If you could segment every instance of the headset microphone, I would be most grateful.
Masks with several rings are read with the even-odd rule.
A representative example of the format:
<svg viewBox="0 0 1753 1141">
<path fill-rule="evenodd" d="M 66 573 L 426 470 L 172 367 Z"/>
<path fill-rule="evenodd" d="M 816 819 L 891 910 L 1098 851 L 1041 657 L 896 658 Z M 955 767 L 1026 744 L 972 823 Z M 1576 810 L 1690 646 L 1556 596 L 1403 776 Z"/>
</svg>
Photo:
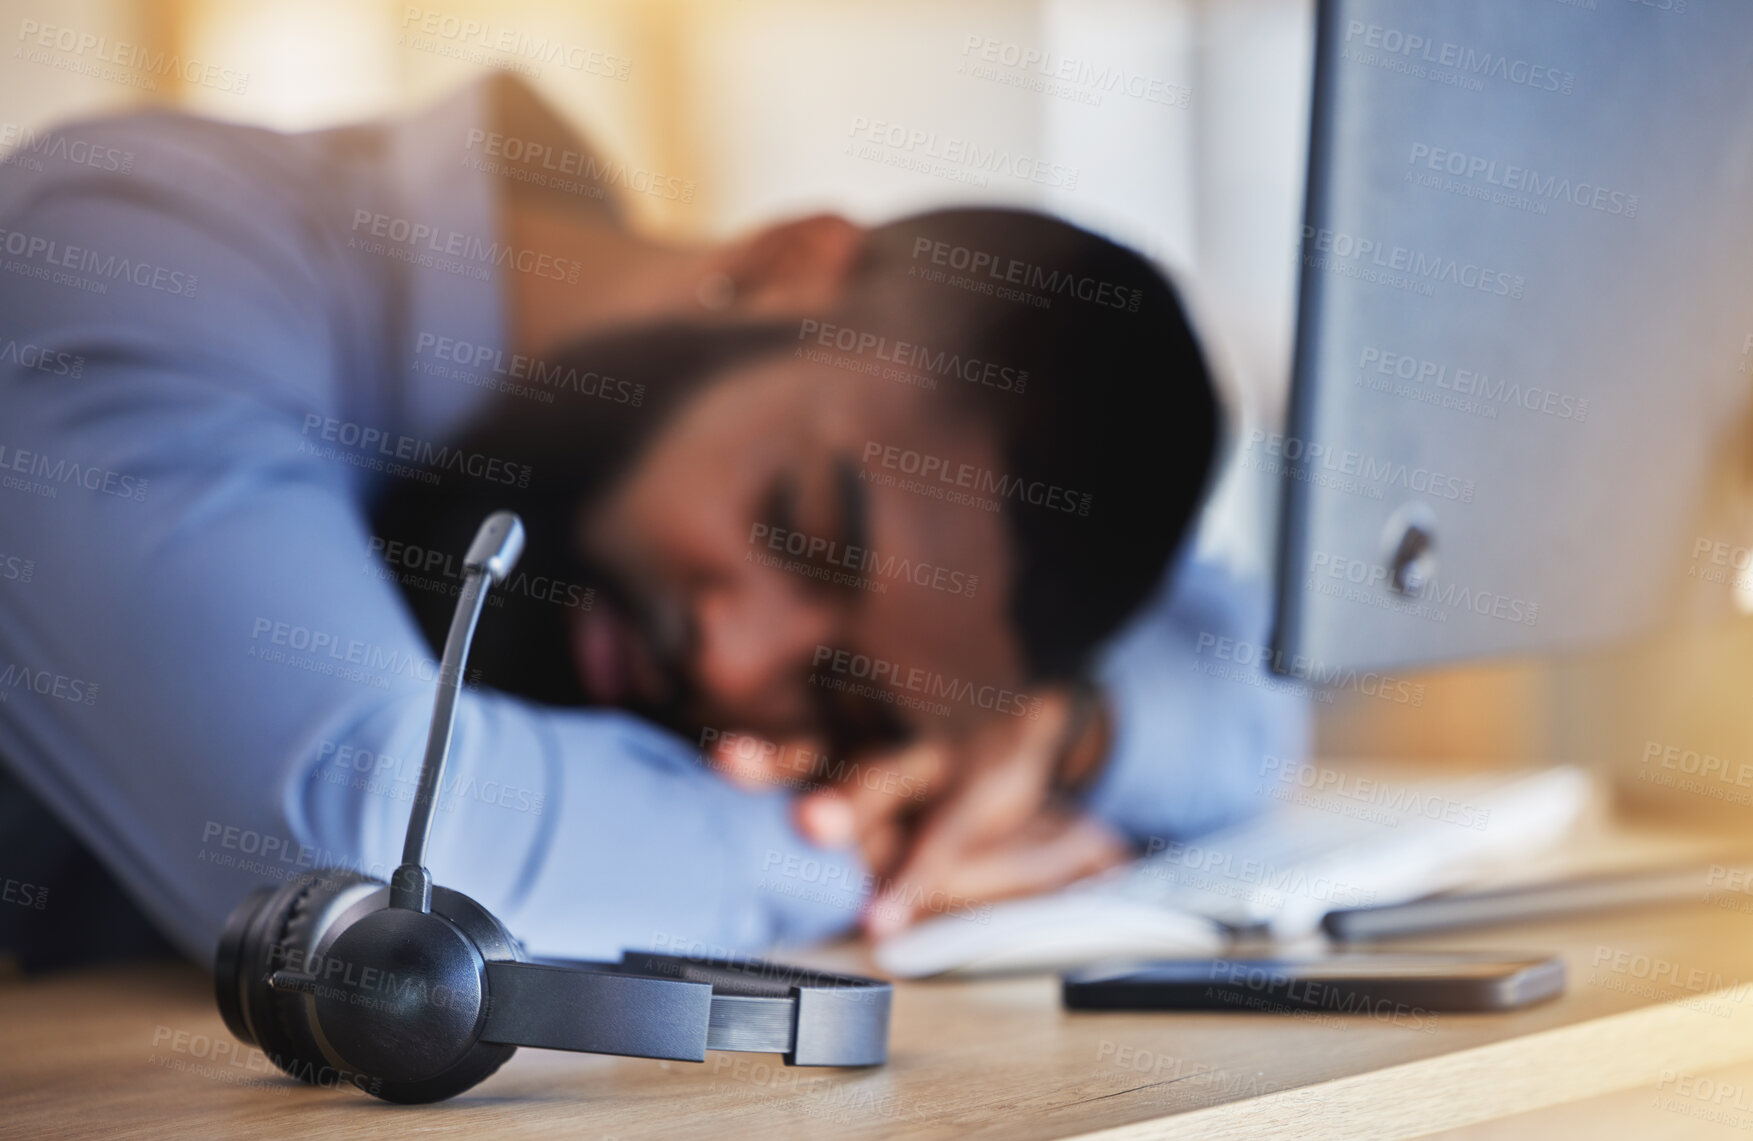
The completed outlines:
<svg viewBox="0 0 1753 1141">
<path fill-rule="evenodd" d="M 392 880 L 389 906 L 426 912 L 430 907 L 431 875 L 423 865 L 426 844 L 454 728 L 456 700 L 460 677 L 489 589 L 504 581 L 522 553 L 524 538 L 523 523 L 513 512 L 501 511 L 488 516 L 479 529 L 464 559 L 464 582 L 445 645 L 439 671 L 439 688 L 404 847 L 403 861 Z"/>
<path fill-rule="evenodd" d="M 749 960 L 718 960 L 626 951 L 619 962 L 532 959 L 496 918 L 468 896 L 434 884 L 423 858 L 452 734 L 460 678 L 486 597 L 513 569 L 523 549 L 524 529 L 517 515 L 501 510 L 484 521 L 465 556 L 463 585 L 444 649 L 431 727 L 400 865 L 388 884 L 347 869 L 325 869 L 280 887 L 257 888 L 233 910 L 220 941 L 215 968 L 215 995 L 228 1028 L 295 1077 L 321 1085 L 351 1084 L 392 1102 L 430 1102 L 459 1094 L 495 1072 L 521 1046 L 703 1062 L 707 1048 L 778 1053 L 793 1065 L 862 1066 L 886 1062 L 891 988 L 880 981 Z"/>
</svg>

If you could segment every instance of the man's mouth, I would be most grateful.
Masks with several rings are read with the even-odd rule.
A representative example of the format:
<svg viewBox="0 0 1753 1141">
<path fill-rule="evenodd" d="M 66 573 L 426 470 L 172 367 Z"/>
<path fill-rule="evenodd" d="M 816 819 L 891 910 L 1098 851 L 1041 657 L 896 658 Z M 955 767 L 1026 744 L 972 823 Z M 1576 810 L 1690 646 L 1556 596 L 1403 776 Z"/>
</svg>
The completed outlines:
<svg viewBox="0 0 1753 1141">
<path fill-rule="evenodd" d="M 599 593 L 591 609 L 576 616 L 572 631 L 572 654 L 581 687 L 591 703 L 641 711 L 654 717 L 678 699 L 684 687 L 678 685 L 679 678 L 666 671 L 648 631 L 642 628 L 625 606 Z"/>
<path fill-rule="evenodd" d="M 574 631 L 574 659 L 582 687 L 591 702 L 606 705 L 622 705 L 629 699 L 631 686 L 629 661 L 631 632 L 625 620 L 608 604 L 599 599 L 591 610 L 580 616 Z"/>
</svg>

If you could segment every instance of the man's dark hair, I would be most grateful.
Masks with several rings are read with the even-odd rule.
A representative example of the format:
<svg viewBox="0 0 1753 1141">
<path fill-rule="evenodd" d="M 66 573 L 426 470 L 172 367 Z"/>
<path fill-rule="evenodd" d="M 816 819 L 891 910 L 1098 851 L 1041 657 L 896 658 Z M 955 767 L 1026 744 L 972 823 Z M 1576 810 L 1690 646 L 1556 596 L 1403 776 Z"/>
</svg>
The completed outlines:
<svg viewBox="0 0 1753 1141">
<path fill-rule="evenodd" d="M 873 231 L 856 267 L 847 305 L 822 323 L 911 345 L 916 370 L 934 382 L 952 416 L 994 433 L 1004 470 L 975 474 L 968 493 L 1000 503 L 1015 567 L 1010 612 L 1034 680 L 1066 680 L 1086 670 L 1095 649 L 1146 599 L 1182 539 L 1202 499 L 1222 425 L 1203 357 L 1172 287 L 1145 260 L 1111 242 L 1044 215 L 1012 210 L 957 209 L 908 218 Z M 793 321 L 775 324 L 673 324 L 618 332 L 576 345 L 545 365 L 552 376 L 598 379 L 554 385 L 552 404 L 521 397 L 498 401 L 468 431 L 458 449 L 530 467 L 528 488 L 446 478 L 440 486 L 401 480 L 375 509 L 378 535 L 440 551 L 461 551 L 481 518 L 500 506 L 519 511 L 528 523 L 529 544 L 519 569 L 531 578 L 599 584 L 574 547 L 581 510 L 627 468 L 671 415 L 704 384 L 743 364 L 813 344 Z M 583 703 L 559 615 L 552 604 L 513 591 L 479 633 L 474 655 L 488 683 L 552 704 Z M 440 591 L 406 591 L 432 644 L 441 645 L 452 600 Z"/>
<path fill-rule="evenodd" d="M 1220 412 L 1203 355 L 1172 286 L 1138 254 L 1062 221 L 1026 211 L 955 208 L 904 219 L 874 231 L 859 265 L 854 305 L 892 336 L 921 345 L 927 354 L 962 353 L 963 368 L 939 383 L 993 428 L 1003 450 L 1003 511 L 1013 548 L 1015 576 L 1010 608 L 1031 674 L 1043 679 L 1071 678 L 1087 668 L 1091 654 L 1146 599 L 1192 522 L 1205 490 L 1221 431 Z M 1027 380 L 1020 386 L 1002 384 L 1005 369 Z"/>
</svg>

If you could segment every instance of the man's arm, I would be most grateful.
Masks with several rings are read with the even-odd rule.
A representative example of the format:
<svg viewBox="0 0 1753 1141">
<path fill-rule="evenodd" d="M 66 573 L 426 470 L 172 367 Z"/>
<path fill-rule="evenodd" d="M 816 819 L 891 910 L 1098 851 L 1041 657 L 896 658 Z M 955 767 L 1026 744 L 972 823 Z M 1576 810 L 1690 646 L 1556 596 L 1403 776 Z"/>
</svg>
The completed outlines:
<svg viewBox="0 0 1753 1141">
<path fill-rule="evenodd" d="M 1276 681 L 1268 671 L 1270 604 L 1266 582 L 1212 559 L 1191 558 L 1161 586 L 1158 599 L 1107 649 L 1098 673 L 1110 715 L 1110 747 L 1104 764 L 1087 797 L 1088 808 L 1132 839 L 1193 835 L 1233 822 L 1258 808 L 1279 776 L 1296 768 L 1306 747 L 1309 714 L 1296 686 Z"/>
<path fill-rule="evenodd" d="M 1 358 L 0 501 L 6 552 L 32 561 L 33 577 L 0 595 L 0 757 L 67 822 L 187 953 L 206 959 L 229 909 L 247 890 L 335 862 L 386 875 L 397 859 L 434 690 L 436 664 L 394 587 L 375 576 L 359 472 L 304 432 L 304 416 L 331 399 L 335 308 L 305 234 L 273 229 L 276 208 L 264 198 L 258 215 L 235 183 L 206 195 L 201 174 L 140 165 L 128 177 L 85 178 L 0 200 L 0 228 L 35 250 L 0 270 L 0 338 L 78 357 L 76 376 Z M 428 858 L 438 881 L 474 895 L 539 952 L 586 956 L 656 942 L 748 947 L 829 933 L 853 920 L 863 887 L 855 862 L 806 848 L 789 825 L 783 799 L 730 790 L 699 768 L 682 742 L 619 716 L 545 710 L 490 693 L 467 692 L 459 705 L 457 747 Z M 197 284 L 172 293 L 168 272 Z"/>
</svg>

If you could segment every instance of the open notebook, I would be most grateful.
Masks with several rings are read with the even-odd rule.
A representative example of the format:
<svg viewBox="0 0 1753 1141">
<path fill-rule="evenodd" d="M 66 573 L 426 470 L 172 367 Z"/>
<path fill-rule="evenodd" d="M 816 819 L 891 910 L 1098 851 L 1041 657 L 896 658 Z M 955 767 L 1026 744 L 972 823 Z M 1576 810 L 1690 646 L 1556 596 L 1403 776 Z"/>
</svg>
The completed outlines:
<svg viewBox="0 0 1753 1141">
<path fill-rule="evenodd" d="M 1591 782 L 1579 768 L 1561 767 L 1533 772 L 1500 773 L 1429 782 L 1400 783 L 1352 777 L 1305 787 L 1290 782 L 1280 787 L 1271 809 L 1240 825 L 1188 841 L 1161 842 L 1141 859 L 1057 892 L 928 919 L 876 946 L 874 956 L 881 969 L 897 977 L 1057 969 L 1113 958 L 1198 956 L 1221 953 L 1238 934 L 1262 935 L 1286 942 L 1312 936 L 1328 911 L 1401 902 L 1473 883 L 1553 848 L 1578 825 L 1591 798 Z"/>
</svg>

